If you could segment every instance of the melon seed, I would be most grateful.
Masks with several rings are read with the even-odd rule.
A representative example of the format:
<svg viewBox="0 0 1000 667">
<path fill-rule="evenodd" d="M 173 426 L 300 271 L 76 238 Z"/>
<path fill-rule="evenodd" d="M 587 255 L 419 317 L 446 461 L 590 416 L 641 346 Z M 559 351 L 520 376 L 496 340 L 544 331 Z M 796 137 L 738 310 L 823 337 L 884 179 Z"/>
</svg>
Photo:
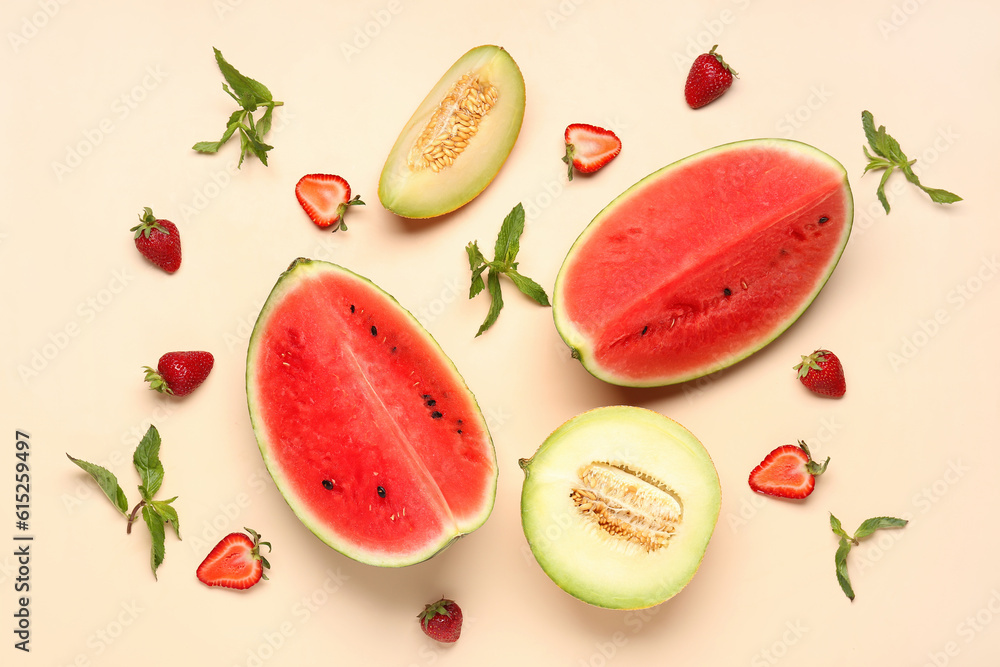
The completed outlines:
<svg viewBox="0 0 1000 667">
<path fill-rule="evenodd" d="M 328 490 L 332 490 L 334 487 L 334 485 L 332 481 L 327 479 L 323 479 L 322 482 L 323 487 Z"/>
<path fill-rule="evenodd" d="M 429 168 L 436 173 L 452 164 L 468 145 L 468 140 L 478 131 L 480 123 L 496 104 L 499 98 L 499 90 L 493 85 L 474 76 L 466 74 L 457 81 L 443 98 L 409 152 L 407 163 L 411 170 L 416 171 Z"/>
<path fill-rule="evenodd" d="M 592 462 L 578 473 L 583 486 L 572 490 L 570 496 L 579 512 L 614 539 L 619 540 L 628 548 L 654 551 L 665 547 L 682 519 L 683 512 L 680 500 L 661 482 L 650 476 L 626 466 L 604 462 Z"/>
<path fill-rule="evenodd" d="M 377 336 L 377 329 L 375 325 L 372 325 L 370 330 L 372 336 Z"/>
<path fill-rule="evenodd" d="M 381 499 L 386 497 L 386 491 L 384 487 L 378 485 L 377 489 L 377 493 Z"/>
<path fill-rule="evenodd" d="M 441 412 L 437 411 L 433 411 L 430 416 L 434 419 L 439 419 L 443 416 Z"/>
<path fill-rule="evenodd" d="M 732 292 L 730 288 L 729 287 L 725 287 L 723 291 L 724 295 L 727 296 L 727 297 L 732 295 Z"/>
<path fill-rule="evenodd" d="M 819 218 L 818 223 L 821 224 L 827 223 L 829 219 L 827 216 L 823 216 Z"/>
</svg>

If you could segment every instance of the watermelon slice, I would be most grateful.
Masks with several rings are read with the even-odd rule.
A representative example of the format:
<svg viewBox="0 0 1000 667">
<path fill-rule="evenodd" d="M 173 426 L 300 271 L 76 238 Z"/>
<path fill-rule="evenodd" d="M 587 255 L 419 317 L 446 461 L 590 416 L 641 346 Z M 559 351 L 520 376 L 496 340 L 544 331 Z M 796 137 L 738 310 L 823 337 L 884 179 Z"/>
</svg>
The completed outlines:
<svg viewBox="0 0 1000 667">
<path fill-rule="evenodd" d="M 480 527 L 491 513 L 496 491 L 497 463 L 487 425 L 472 394 L 452 363 L 422 326 L 390 296 L 367 280 L 337 265 L 299 258 L 279 278 L 260 314 L 250 340 L 247 364 L 247 393 L 250 417 L 263 459 L 279 491 L 302 522 L 329 546 L 361 562 L 383 566 L 404 566 L 428 559 L 455 539 Z"/>
<path fill-rule="evenodd" d="M 836 266 L 849 237 L 853 216 L 853 201 L 845 169 L 834 158 L 806 144 L 782 139 L 757 139 L 723 145 L 685 158 L 646 177 L 609 204 L 588 226 L 570 250 L 557 277 L 553 301 L 555 323 L 561 335 L 590 373 L 611 383 L 630 386 L 658 386 L 690 380 L 731 365 L 765 346 L 791 325 L 813 301 Z"/>
</svg>

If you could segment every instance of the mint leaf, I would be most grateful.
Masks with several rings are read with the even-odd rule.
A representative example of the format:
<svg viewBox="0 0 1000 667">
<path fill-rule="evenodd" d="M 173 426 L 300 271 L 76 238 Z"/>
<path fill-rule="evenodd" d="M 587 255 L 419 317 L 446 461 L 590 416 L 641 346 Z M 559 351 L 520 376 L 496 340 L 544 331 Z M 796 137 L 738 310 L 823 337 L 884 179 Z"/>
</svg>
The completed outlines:
<svg viewBox="0 0 1000 667">
<path fill-rule="evenodd" d="M 835 564 L 837 580 L 846 596 L 852 601 L 856 597 L 850 581 L 847 565 L 847 556 L 851 549 L 852 545 L 846 538 L 842 537 L 839 542 L 839 546 L 835 554 Z"/>
<path fill-rule="evenodd" d="M 892 517 L 876 517 L 865 520 L 859 527 L 855 533 L 854 538 L 857 541 L 869 536 L 877 530 L 889 528 L 899 528 L 904 527 L 909 523 L 905 520 Z"/>
<path fill-rule="evenodd" d="M 855 532 L 853 537 L 847 534 L 843 529 L 840 521 L 831 512 L 830 521 L 832 531 L 840 537 L 838 548 L 835 554 L 835 566 L 838 583 L 847 597 L 853 601 L 855 594 L 849 578 L 847 566 L 847 556 L 853 546 L 858 545 L 861 539 L 868 537 L 877 530 L 889 528 L 900 528 L 908 524 L 907 520 L 890 517 L 877 517 L 865 520 Z"/>
<path fill-rule="evenodd" d="M 491 304 L 486 318 L 480 327 L 476 334 L 476 338 L 492 326 L 496 321 L 503 306 L 502 294 L 499 279 L 499 273 L 491 268 L 488 274 L 487 285 L 488 290 L 491 297 Z"/>
<path fill-rule="evenodd" d="M 136 449 L 133 456 L 133 463 L 140 476 L 141 482 L 139 489 L 142 498 L 148 502 L 159 489 L 163 480 L 164 470 L 158 456 L 161 440 L 157 429 L 151 425 L 143 437 Z"/>
<path fill-rule="evenodd" d="M 242 74 L 234 67 L 226 61 L 221 52 L 213 47 L 217 64 L 226 82 L 222 84 L 223 90 L 239 104 L 240 108 L 229 116 L 223 137 L 218 141 L 209 141 L 197 142 L 192 146 L 193 150 L 203 153 L 216 153 L 238 130 L 240 137 L 240 155 L 238 166 L 240 168 L 247 155 L 255 155 L 266 167 L 267 163 L 267 153 L 274 148 L 262 139 L 271 130 L 274 107 L 282 106 L 283 102 L 273 100 L 270 90 L 259 82 Z M 253 114 L 261 107 L 265 108 L 259 121 L 255 122 Z"/>
<path fill-rule="evenodd" d="M 167 500 L 155 500 L 151 501 L 150 505 L 155 512 L 160 515 L 164 522 L 168 522 L 173 525 L 177 538 L 181 539 L 179 524 L 179 519 L 176 510 L 171 504 L 177 498 L 176 496 Z"/>
<path fill-rule="evenodd" d="M 495 255 L 493 261 L 486 260 L 478 246 L 478 242 L 470 242 L 466 247 L 472 278 L 469 297 L 471 300 L 487 287 L 491 297 L 491 305 L 486 318 L 476 335 L 478 337 L 495 322 L 503 305 L 499 276 L 504 273 L 514 282 L 518 289 L 541 305 L 546 306 L 551 305 L 543 288 L 534 281 L 518 272 L 516 258 L 519 251 L 519 243 L 525 227 L 525 216 L 522 204 L 518 203 L 504 219 L 495 244 Z M 489 273 L 485 284 L 481 275 L 488 268 Z"/>
<path fill-rule="evenodd" d="M 862 113 L 862 126 L 868 143 L 875 155 L 870 154 L 867 147 L 863 146 L 863 152 L 868 161 L 863 173 L 880 169 L 885 169 L 878 186 L 876 193 L 879 200 L 887 214 L 891 211 L 885 193 L 885 187 L 889 177 L 895 168 L 900 168 L 907 180 L 920 188 L 936 203 L 952 203 L 963 200 L 958 195 L 941 189 L 929 188 L 922 185 L 912 167 L 916 160 L 909 160 L 897 140 L 888 134 L 884 126 L 875 127 L 873 115 L 865 109 Z"/>
<path fill-rule="evenodd" d="M 119 484 L 115 475 L 103 467 L 73 457 L 68 454 L 66 455 L 70 460 L 89 474 L 98 484 L 102 490 L 115 506 L 123 515 L 127 515 L 128 511 L 128 502 L 124 493 Z"/>
<path fill-rule="evenodd" d="M 830 522 L 833 532 L 843 539 L 847 539 L 850 540 L 851 538 L 842 527 L 840 520 L 838 519 L 831 513 L 830 516 Z"/>
<path fill-rule="evenodd" d="M 530 278 L 523 276 L 513 269 L 509 269 L 506 274 L 515 284 L 521 292 L 525 294 L 543 306 L 550 306 L 548 298 L 542 287 Z"/>
<path fill-rule="evenodd" d="M 502 262 L 505 267 L 510 267 L 514 261 L 519 250 L 519 241 L 524 229 L 525 217 L 523 205 L 519 202 L 504 219 L 496 242 L 494 258 L 494 262 Z"/>
<path fill-rule="evenodd" d="M 142 508 L 142 515 L 146 524 L 149 529 L 152 541 L 151 550 L 151 567 L 154 574 L 154 578 L 158 578 L 156 574 L 158 567 L 162 564 L 165 554 L 165 532 L 163 519 L 151 506 L 147 505 Z"/>
</svg>

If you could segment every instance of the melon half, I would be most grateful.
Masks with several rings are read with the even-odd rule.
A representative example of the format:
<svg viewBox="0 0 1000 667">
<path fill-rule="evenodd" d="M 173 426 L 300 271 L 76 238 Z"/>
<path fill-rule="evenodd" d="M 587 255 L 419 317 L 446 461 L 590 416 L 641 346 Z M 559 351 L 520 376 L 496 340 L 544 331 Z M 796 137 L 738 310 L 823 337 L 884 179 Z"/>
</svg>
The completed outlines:
<svg viewBox="0 0 1000 667">
<path fill-rule="evenodd" d="M 298 259 L 281 275 L 260 313 L 250 340 L 247 363 L 247 396 L 251 421 L 265 465 L 279 490 L 297 517 L 326 544 L 357 561 L 380 566 L 404 566 L 430 558 L 458 537 L 479 528 L 490 514 L 496 493 L 497 466 L 491 438 L 477 402 L 451 361 L 417 320 L 384 291 L 361 276 L 331 263 Z"/>
<path fill-rule="evenodd" d="M 835 268 L 849 238 L 853 217 L 853 200 L 844 166 L 827 154 L 803 143 L 779 139 L 757 139 L 722 145 L 675 162 L 638 182 L 601 211 L 572 246 L 557 276 L 553 298 L 553 315 L 560 334 L 589 372 L 610 383 L 632 386 L 657 386 L 687 381 L 724 368 L 759 350 L 785 331 L 814 300 Z"/>
<path fill-rule="evenodd" d="M 678 423 L 650 410 L 629 406 L 616 406 L 594 409 L 571 419 L 550 435 L 531 458 L 520 461 L 526 475 L 521 498 L 522 525 L 527 541 L 540 566 L 558 586 L 579 599 L 597 606 L 618 609 L 646 608 L 666 601 L 687 585 L 700 566 L 715 527 L 721 507 L 721 487 L 714 464 L 699 439 Z"/>
</svg>

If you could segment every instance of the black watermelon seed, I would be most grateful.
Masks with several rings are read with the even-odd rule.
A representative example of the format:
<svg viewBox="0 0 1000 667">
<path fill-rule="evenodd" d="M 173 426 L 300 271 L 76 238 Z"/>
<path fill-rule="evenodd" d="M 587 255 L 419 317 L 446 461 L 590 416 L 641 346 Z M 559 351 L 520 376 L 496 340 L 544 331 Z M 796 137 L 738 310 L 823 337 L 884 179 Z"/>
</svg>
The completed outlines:
<svg viewBox="0 0 1000 667">
<path fill-rule="evenodd" d="M 441 412 L 437 411 L 433 411 L 430 416 L 434 419 L 439 419 L 443 416 Z"/>
<path fill-rule="evenodd" d="M 729 287 L 725 287 L 723 291 L 724 295 L 728 297 L 729 296 L 731 296 L 732 292 L 730 288 Z"/>
<path fill-rule="evenodd" d="M 386 491 L 383 486 L 378 486 L 377 489 L 377 493 L 381 499 L 386 497 Z"/>
<path fill-rule="evenodd" d="M 827 222 L 830 219 L 826 216 L 821 216 L 823 217 L 820 217 L 818 222 L 819 224 L 823 224 Z"/>
<path fill-rule="evenodd" d="M 377 336 L 377 330 L 376 326 L 372 325 L 370 330 L 372 336 Z"/>
<path fill-rule="evenodd" d="M 397 346 L 396 348 L 395 346 L 391 348 L 391 352 L 394 353 L 398 352 L 397 351 Z"/>
<path fill-rule="evenodd" d="M 460 425 L 463 423 L 463 420 L 461 419 L 457 419 L 456 422 L 459 426 Z"/>
<path fill-rule="evenodd" d="M 333 481 L 325 479 L 322 482 L 323 487 L 328 490 L 332 490 L 334 487 Z"/>
<path fill-rule="evenodd" d="M 350 308 L 351 313 L 355 313 L 355 305 L 351 303 Z"/>
<path fill-rule="evenodd" d="M 641 333 L 641 335 L 645 335 L 647 333 L 648 329 L 648 325 L 645 325 Z"/>
<path fill-rule="evenodd" d="M 436 405 L 436 401 L 433 399 L 428 399 L 425 404 L 429 407 L 432 407 Z"/>
<path fill-rule="evenodd" d="M 462 429 L 458 429 L 457 432 L 458 434 L 462 434 L 463 433 Z"/>
</svg>

